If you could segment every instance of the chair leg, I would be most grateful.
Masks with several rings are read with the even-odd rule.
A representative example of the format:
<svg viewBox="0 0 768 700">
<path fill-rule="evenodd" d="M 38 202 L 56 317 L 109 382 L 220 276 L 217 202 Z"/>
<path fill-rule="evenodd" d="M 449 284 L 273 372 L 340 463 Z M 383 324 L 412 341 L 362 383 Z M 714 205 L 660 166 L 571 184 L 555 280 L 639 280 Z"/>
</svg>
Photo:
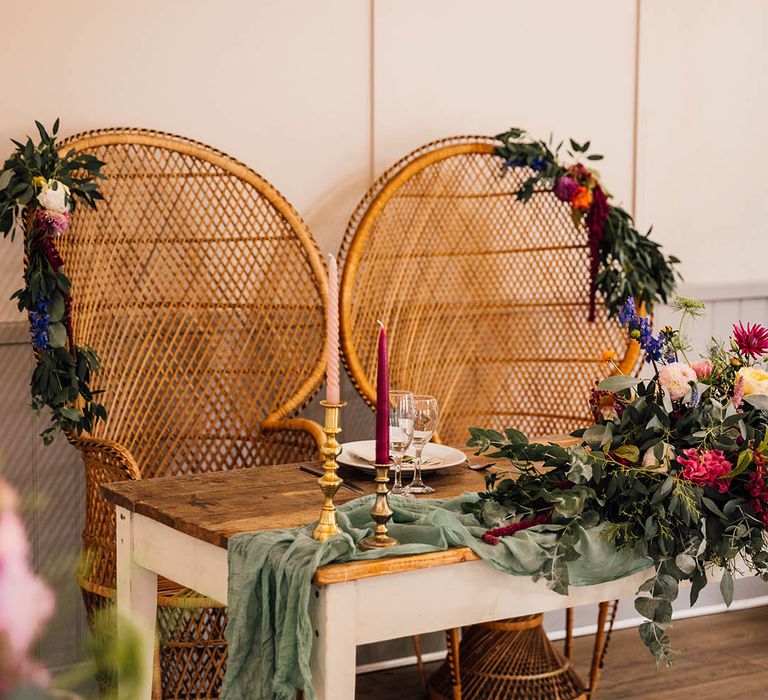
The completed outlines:
<svg viewBox="0 0 768 700">
<path fill-rule="evenodd" d="M 459 649 L 459 628 L 454 628 L 446 631 L 447 658 L 451 681 L 453 700 L 462 700 Z"/>
<path fill-rule="evenodd" d="M 590 700 L 594 697 L 600 677 L 612 631 L 618 606 L 618 600 L 603 602 L 599 604 L 597 629 L 594 643 L 592 661 L 590 671 L 588 695 L 587 696 Z"/>
<path fill-rule="evenodd" d="M 426 690 L 427 682 L 427 678 L 421 648 L 420 639 L 420 635 L 414 635 L 411 637 L 416 657 L 417 665 L 422 685 Z"/>
<path fill-rule="evenodd" d="M 568 607 L 566 610 L 565 634 L 564 647 L 564 656 L 570 661 L 572 661 L 573 643 L 572 645 L 573 635 L 573 626 L 574 622 L 573 609 Z"/>
</svg>

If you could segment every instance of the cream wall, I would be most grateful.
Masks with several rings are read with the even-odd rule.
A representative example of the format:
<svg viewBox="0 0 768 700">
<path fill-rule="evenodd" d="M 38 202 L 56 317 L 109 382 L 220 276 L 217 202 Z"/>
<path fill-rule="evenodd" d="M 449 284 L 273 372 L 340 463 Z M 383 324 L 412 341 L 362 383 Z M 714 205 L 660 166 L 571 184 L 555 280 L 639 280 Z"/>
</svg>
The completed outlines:
<svg viewBox="0 0 768 700">
<path fill-rule="evenodd" d="M 754 320 L 766 320 L 768 281 L 763 256 L 768 200 L 763 194 L 768 114 L 768 2 L 762 0 L 361 0 L 72 0 L 0 0 L 0 65 L 4 66 L 0 107 L 0 159 L 10 151 L 9 138 L 32 131 L 34 118 L 49 124 L 59 115 L 64 134 L 106 126 L 138 126 L 170 131 L 206 142 L 244 161 L 275 184 L 305 217 L 323 251 L 336 252 L 347 218 L 375 174 L 421 143 L 459 133 L 496 133 L 514 124 L 537 135 L 589 139 L 606 157 L 600 168 L 610 191 L 630 209 L 636 206 L 642 226 L 655 225 L 655 237 L 683 259 L 685 279 L 716 302 L 711 327 L 725 330 L 740 312 L 749 312 Z M 21 281 L 20 243 L 0 242 L 0 367 L 7 396 L 0 414 L 0 449 L 16 483 L 37 490 L 36 504 L 49 504 L 31 521 L 37 565 L 56 562 L 56 553 L 77 548 L 80 483 L 77 457 L 62 445 L 43 451 L 35 434 L 40 428 L 26 408 L 31 358 L 19 317 L 8 297 Z M 50 663 L 68 663 L 68 647 L 84 636 L 81 619 L 76 634 L 69 621 L 79 607 L 68 564 L 59 566 L 61 632 L 45 647 Z M 362 434 L 371 415 L 357 403 L 345 426 L 347 436 Z M 381 658 L 380 650 L 361 650 L 361 661 Z M 408 646 L 392 644 L 390 654 L 408 653 Z M 746 581 L 738 589 L 746 596 L 756 593 Z"/>
</svg>

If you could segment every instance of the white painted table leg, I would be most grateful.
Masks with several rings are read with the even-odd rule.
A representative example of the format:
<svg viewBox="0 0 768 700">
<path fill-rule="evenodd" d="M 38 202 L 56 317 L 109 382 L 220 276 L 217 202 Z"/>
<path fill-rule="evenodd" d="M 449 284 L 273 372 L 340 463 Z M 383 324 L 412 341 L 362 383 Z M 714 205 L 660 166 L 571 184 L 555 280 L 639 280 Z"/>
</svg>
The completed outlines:
<svg viewBox="0 0 768 700">
<path fill-rule="evenodd" d="M 117 590 L 118 636 L 120 636 L 123 620 L 131 622 L 140 633 L 142 645 L 140 651 L 143 676 L 138 694 L 129 696 L 128 690 L 118 676 L 118 699 L 123 700 L 151 699 L 153 672 L 154 644 L 157 604 L 157 574 L 137 565 L 134 560 L 134 549 L 132 519 L 132 513 L 120 507 L 116 507 L 117 527 Z"/>
<path fill-rule="evenodd" d="M 355 581 L 327 586 L 321 588 L 313 587 L 310 608 L 314 634 L 311 664 L 313 684 L 318 700 L 354 700 L 355 690 L 356 656 L 356 597 L 357 587 Z"/>
</svg>

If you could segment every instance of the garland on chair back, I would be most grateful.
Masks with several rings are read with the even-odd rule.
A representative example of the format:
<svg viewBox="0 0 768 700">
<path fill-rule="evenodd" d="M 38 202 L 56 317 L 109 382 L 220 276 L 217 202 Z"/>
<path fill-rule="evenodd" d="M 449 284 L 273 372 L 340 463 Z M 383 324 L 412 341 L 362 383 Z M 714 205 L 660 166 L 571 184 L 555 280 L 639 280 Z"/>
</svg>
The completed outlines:
<svg viewBox="0 0 768 700">
<path fill-rule="evenodd" d="M 566 167 L 557 160 L 563 142 L 553 149 L 543 141 L 532 140 L 525 130 L 512 128 L 496 137 L 502 144 L 495 149 L 495 154 L 504 159 L 504 169 L 526 167 L 533 171 L 514 194 L 519 201 L 528 202 L 536 193 L 553 192 L 558 199 L 571 205 L 571 218 L 577 226 L 585 225 L 589 235 L 590 263 L 590 301 L 589 320 L 594 322 L 596 295 L 600 291 L 610 315 L 616 318 L 627 296 L 633 296 L 638 304 L 644 303 L 649 309 L 657 300 L 666 303 L 675 288 L 675 265 L 680 260 L 663 254 L 658 243 L 649 238 L 650 231 L 643 236 L 634 228 L 632 217 L 623 208 L 609 204 L 610 195 L 603 187 L 596 172 L 579 161 Z M 595 154 L 587 155 L 590 143 L 579 144 L 571 138 L 568 155 L 575 159 L 580 155 L 593 162 L 601 160 L 603 156 Z"/>
<path fill-rule="evenodd" d="M 101 172 L 104 163 L 91 155 L 70 151 L 61 157 L 55 145 L 59 122 L 57 118 L 50 135 L 41 123 L 36 122 L 41 141 L 35 145 L 29 136 L 25 143 L 13 141 L 16 149 L 5 162 L 0 173 L 0 232 L 6 237 L 24 233 L 27 264 L 24 276 L 25 286 L 13 294 L 20 310 L 27 311 L 37 362 L 31 381 L 32 407 L 38 412 L 46 406 L 50 408 L 52 424 L 41 433 L 45 444 L 50 444 L 58 430 L 79 433 L 90 431 L 98 419 L 106 420 L 106 410 L 95 398 L 99 392 L 89 389 L 91 374 L 99 370 L 99 360 L 92 348 L 74 345 L 71 322 L 71 285 L 64 272 L 64 265 L 56 246 L 56 239 L 69 227 L 70 215 L 79 199 L 94 209 L 101 196 L 97 180 L 105 177 Z"/>
</svg>

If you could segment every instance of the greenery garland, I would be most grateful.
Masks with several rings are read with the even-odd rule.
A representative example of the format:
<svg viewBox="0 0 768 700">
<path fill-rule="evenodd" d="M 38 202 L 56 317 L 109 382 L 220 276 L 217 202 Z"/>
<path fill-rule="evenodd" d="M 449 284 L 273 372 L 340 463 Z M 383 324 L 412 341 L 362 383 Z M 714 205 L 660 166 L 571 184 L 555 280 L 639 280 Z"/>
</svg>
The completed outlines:
<svg viewBox="0 0 768 700">
<path fill-rule="evenodd" d="M 649 238 L 650 230 L 644 236 L 634 228 L 632 216 L 622 208 L 609 204 L 610 195 L 603 187 L 596 172 L 580 163 L 567 166 L 560 163 L 558 157 L 563 143 L 554 148 L 543 141 L 533 139 L 522 129 L 512 128 L 496 137 L 501 143 L 494 152 L 504 160 L 504 169 L 525 167 L 533 171 L 515 193 L 518 201 L 527 202 L 535 195 L 542 192 L 553 192 L 560 200 L 569 204 L 573 221 L 578 226 L 585 225 L 588 230 L 591 266 L 589 320 L 594 321 L 596 297 L 599 291 L 611 316 L 616 317 L 626 298 L 631 296 L 650 309 L 654 302 L 667 302 L 674 290 L 676 282 L 674 266 L 680 260 L 663 254 L 658 243 Z M 602 160 L 601 154 L 587 154 L 591 142 L 580 144 L 571 139 L 568 154 L 572 159 L 581 156 L 592 162 Z"/>
<path fill-rule="evenodd" d="M 97 420 L 106 420 L 106 410 L 97 400 L 98 392 L 90 389 L 91 374 L 99 370 L 99 358 L 91 348 L 74 344 L 71 323 L 71 284 L 64 272 L 64 265 L 56 246 L 56 239 L 69 227 L 70 215 L 79 200 L 93 208 L 101 197 L 97 181 L 104 178 L 101 169 L 105 164 L 93 156 L 71 150 L 62 156 L 55 145 L 60 121 L 56 119 L 50 134 L 41 123 L 35 122 L 41 139 L 36 145 L 29 136 L 24 144 L 13 140 L 16 149 L 6 161 L 0 174 L 0 232 L 6 237 L 24 233 L 26 264 L 23 288 L 13 294 L 20 310 L 27 311 L 37 362 L 31 381 L 32 407 L 39 413 L 46 405 L 51 411 L 51 425 L 42 432 L 44 444 L 50 444 L 59 430 L 78 434 L 91 431 Z"/>
<path fill-rule="evenodd" d="M 507 457 L 514 465 L 510 473 L 489 475 L 479 502 L 466 508 L 490 529 L 483 538 L 493 544 L 523 528 L 536 527 L 559 534 L 542 573 L 554 590 L 565 593 L 568 588 L 567 562 L 579 558 L 580 529 L 601 526 L 603 534 L 619 548 L 629 547 L 650 558 L 656 571 L 639 589 L 634 608 L 648 620 L 640 628 L 640 635 L 659 663 L 671 663 L 670 627 L 673 606 L 681 581 L 690 581 L 692 605 L 707 582 L 707 569 L 722 566 L 721 592 L 727 605 L 733 601 L 733 575 L 741 565 L 768 582 L 768 329 L 758 324 L 734 325 L 732 338 L 725 342 L 713 340 L 706 356 L 688 363 L 689 347 L 682 333 L 682 319 L 702 313 L 702 303 L 677 297 L 674 305 L 682 315 L 679 329 L 666 327 L 654 336 L 647 318 L 639 317 L 631 297 L 618 314 L 631 336 L 638 333 L 648 346 L 655 373 L 649 381 L 619 374 L 604 379 L 589 397 L 595 424 L 572 434 L 582 441 L 574 447 L 531 443 L 525 435 L 511 428 L 502 433 L 470 427 L 470 445 L 492 457 Z M 603 359 L 615 367 L 616 352 L 605 351 Z"/>
</svg>

